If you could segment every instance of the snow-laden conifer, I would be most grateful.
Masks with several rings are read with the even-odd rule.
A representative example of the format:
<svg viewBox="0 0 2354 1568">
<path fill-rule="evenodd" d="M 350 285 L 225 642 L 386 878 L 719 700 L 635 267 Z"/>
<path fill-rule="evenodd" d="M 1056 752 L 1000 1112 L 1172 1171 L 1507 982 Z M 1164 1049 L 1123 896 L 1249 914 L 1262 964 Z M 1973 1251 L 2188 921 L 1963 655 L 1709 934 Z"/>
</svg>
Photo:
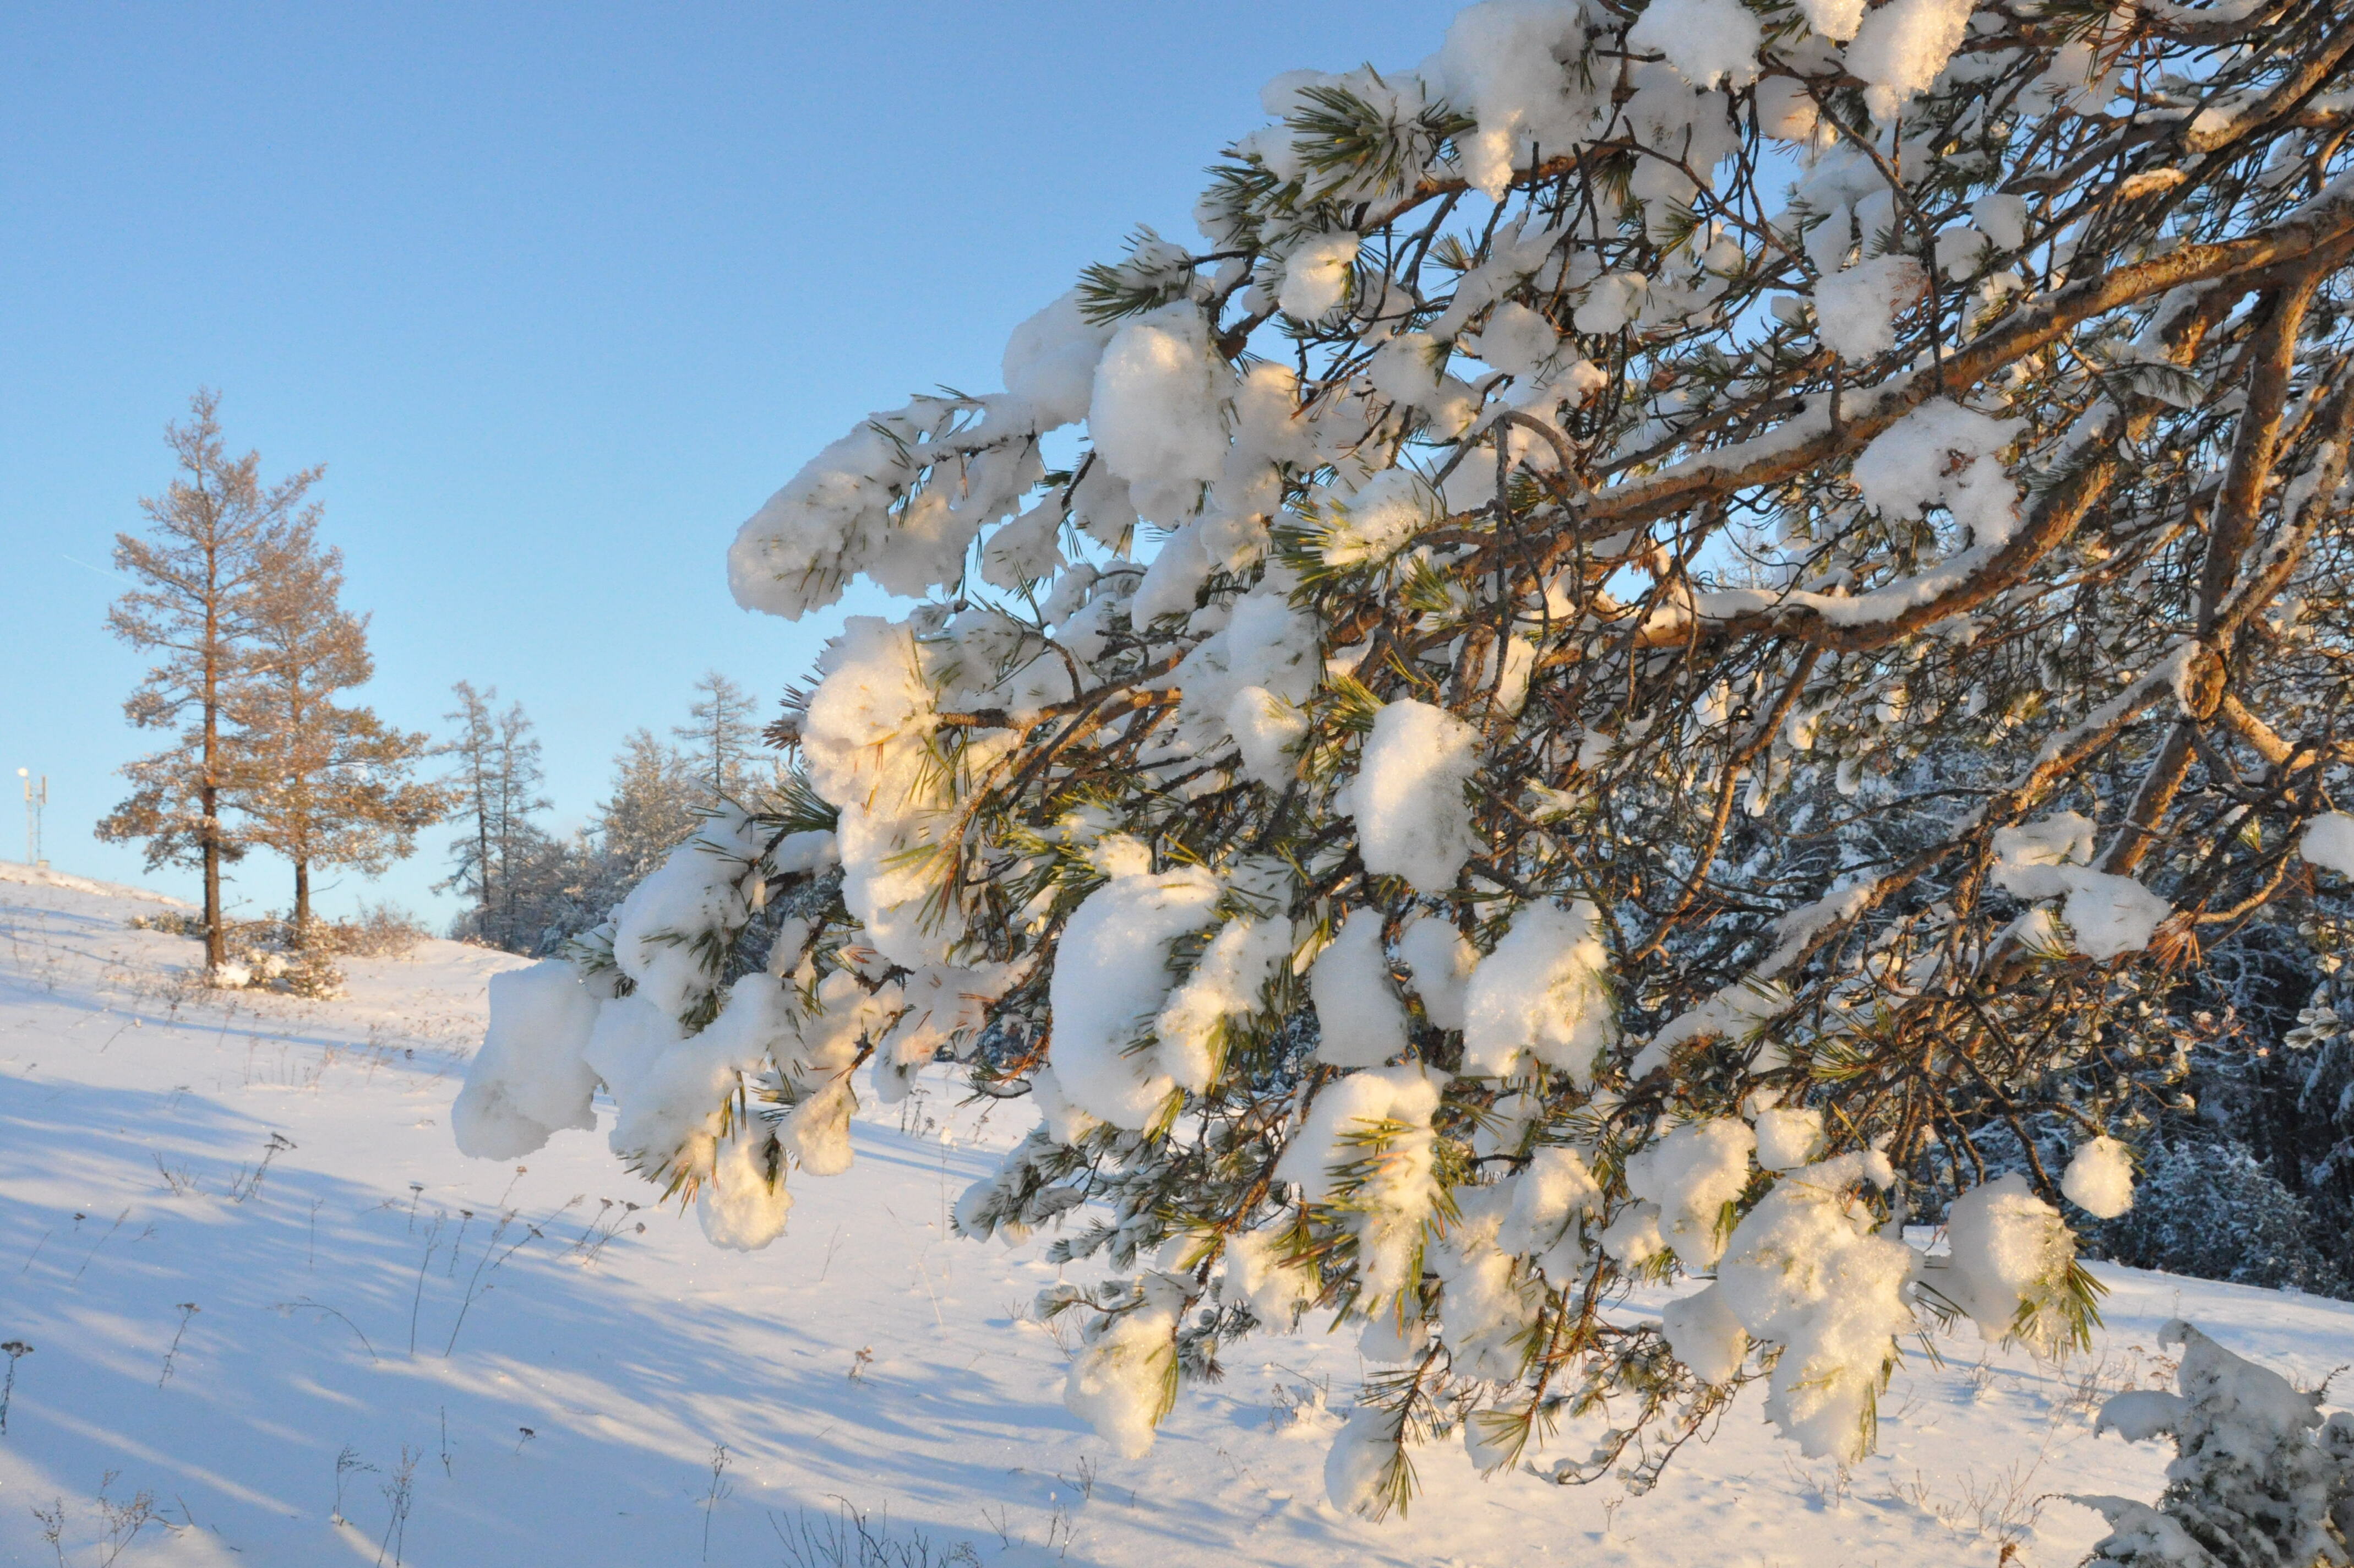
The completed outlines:
<svg viewBox="0 0 2354 1568">
<path fill-rule="evenodd" d="M 2136 1391 L 2115 1396 L 2103 1407 L 2098 1425 L 2134 1442 L 2169 1437 L 2178 1451 L 2156 1505 L 2108 1496 L 2076 1499 L 2101 1510 L 2113 1528 L 2089 1561 L 2148 1568 L 2219 1568 L 2224 1564 L 2276 1564 L 2287 1568 L 2347 1563 L 2349 1531 L 2354 1531 L 2354 1421 L 2343 1413 L 2324 1420 L 2318 1393 L 2297 1388 L 2284 1376 L 2233 1353 L 2190 1325 L 2176 1320 L 2161 1330 L 2161 1341 L 2180 1348 L 2178 1392 Z"/>
<path fill-rule="evenodd" d="M 864 578 L 918 605 L 848 621 L 778 726 L 801 773 L 789 800 L 718 818 L 574 952 L 591 1025 L 525 987 L 512 1000 L 552 1033 L 483 1054 L 461 1136 L 485 1155 L 573 1118 L 582 1065 L 616 1095 L 618 1151 L 676 1193 L 718 1192 L 714 1236 L 741 1245 L 782 1220 L 785 1182 L 846 1160 L 846 1103 L 949 1055 L 981 1093 L 1032 1099 L 1039 1126 L 956 1210 L 970 1235 L 1058 1232 L 1049 1255 L 1104 1276 L 1045 1304 L 1086 1319 L 1070 1403 L 1127 1452 L 1235 1337 L 1347 1319 L 1376 1367 L 1327 1467 L 1335 1500 L 1375 1514 L 1410 1500 L 1413 1443 L 1458 1436 L 1479 1462 L 1643 1483 L 1745 1384 L 1807 1453 L 1862 1453 L 1900 1338 L 1941 1319 L 2057 1346 L 2096 1309 L 2071 1225 L 2126 1210 L 2137 1144 L 2178 1096 L 2185 1058 L 2152 1004 L 2210 943 L 2347 861 L 2331 793 L 2346 784 L 2348 256 L 2354 251 L 2354 18 L 2341 1 L 1487 0 L 1460 13 L 1420 65 L 1279 77 L 1195 207 L 1196 244 L 1150 229 L 1013 331 L 1001 392 L 922 396 L 826 447 L 741 528 L 727 565 L 740 603 L 799 618 Z M 1656 1324 L 1620 1308 L 1631 1285 L 1714 1272 Z M 1547 1457 L 1563 1421 L 1608 1405 L 1601 1447 Z M 1950 1213 L 1954 1245 L 1930 1264 L 1903 1220 Z"/>
</svg>

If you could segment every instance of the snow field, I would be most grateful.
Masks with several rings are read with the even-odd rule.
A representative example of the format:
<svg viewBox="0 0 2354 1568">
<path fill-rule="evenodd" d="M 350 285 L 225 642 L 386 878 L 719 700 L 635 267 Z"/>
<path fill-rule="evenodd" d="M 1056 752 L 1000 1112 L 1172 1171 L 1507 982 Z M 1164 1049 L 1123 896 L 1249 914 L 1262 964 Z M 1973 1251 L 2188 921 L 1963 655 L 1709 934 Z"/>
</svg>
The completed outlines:
<svg viewBox="0 0 2354 1568">
<path fill-rule="evenodd" d="M 348 997 L 329 1002 L 195 989 L 196 944 L 123 924 L 166 901 L 0 866 L 0 1339 L 23 1343 L 0 1448 L 0 1563 L 101 1563 L 141 1497 L 153 1508 L 120 1563 L 622 1564 L 797 1562 L 785 1534 L 846 1501 L 892 1535 L 987 1563 L 1983 1563 L 2008 1541 L 2032 1564 L 2073 1563 L 2105 1528 L 2063 1492 L 2155 1497 L 2167 1450 L 2093 1433 L 2102 1398 L 2168 1381 L 2157 1325 L 2179 1313 L 2233 1348 L 2310 1383 L 2354 1355 L 2354 1310 L 2342 1304 L 2104 1267 L 2107 1325 L 2091 1354 L 2057 1365 L 1981 1347 L 1970 1328 L 1941 1341 L 1942 1367 L 1912 1348 L 1881 1404 L 1882 1454 L 1850 1468 L 1805 1460 L 1763 1424 L 1764 1387 L 1746 1389 L 1709 1444 L 1688 1446 L 1655 1492 L 1558 1488 L 1524 1472 L 1481 1483 L 1455 1443 L 1415 1451 L 1425 1494 L 1403 1522 L 1348 1519 L 1325 1501 L 1324 1456 L 1345 1412 L 1325 1408 L 1364 1372 L 1353 1340 L 1310 1315 L 1298 1335 L 1253 1340 L 1219 1384 L 1184 1389 L 1150 1456 L 1125 1461 L 1063 1406 L 1072 1334 L 1036 1323 L 1029 1303 L 1059 1276 L 1038 1236 L 1013 1248 L 945 1239 L 947 1209 L 1034 1118 L 1019 1102 L 980 1118 L 928 1075 L 901 1106 L 861 1113 L 859 1161 L 838 1178 L 798 1176 L 788 1233 L 764 1253 L 728 1253 L 617 1169 L 598 1133 L 570 1130 L 520 1162 L 467 1161 L 450 1149 L 449 1106 L 482 1025 L 488 979 L 521 959 L 440 942 L 402 959 L 354 960 Z M 1535 1462 L 1582 1457 L 1603 1423 L 1567 1427 Z"/>
</svg>

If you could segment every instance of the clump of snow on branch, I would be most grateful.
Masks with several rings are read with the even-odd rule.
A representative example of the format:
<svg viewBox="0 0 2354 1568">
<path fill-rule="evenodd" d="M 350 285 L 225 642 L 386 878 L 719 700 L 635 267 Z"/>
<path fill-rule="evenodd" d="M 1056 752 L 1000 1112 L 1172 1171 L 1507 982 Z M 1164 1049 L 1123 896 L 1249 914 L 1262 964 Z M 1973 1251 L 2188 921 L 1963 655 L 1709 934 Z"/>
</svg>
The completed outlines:
<svg viewBox="0 0 2354 1568">
<path fill-rule="evenodd" d="M 1041 429 L 1056 429 L 1086 418 L 1093 394 L 1097 365 L 1112 334 L 1110 328 L 1086 321 L 1076 291 L 1064 294 L 1014 329 L 1002 357 L 1001 372 L 1008 392 L 1029 406 Z"/>
<path fill-rule="evenodd" d="M 1893 349 L 1897 341 L 1896 317 L 1922 293 L 1925 277 L 1919 263 L 1906 255 L 1886 255 L 1864 260 L 1820 279 L 1814 291 L 1822 342 L 1836 353 L 1849 359 L 1868 359 Z"/>
<path fill-rule="evenodd" d="M 1439 51 L 1419 72 L 1444 97 L 1472 115 L 1477 126 L 1458 149 L 1469 185 L 1493 198 L 1500 196 L 1537 148 L 1569 149 L 1591 134 L 1603 108 L 1559 67 L 1579 52 L 1588 33 L 1582 7 L 1566 0 L 1484 0 L 1457 15 Z"/>
<path fill-rule="evenodd" d="M 1419 1269 L 1425 1229 L 1434 1203 L 1432 1118 L 1447 1077 L 1416 1064 L 1353 1073 L 1334 1081 L 1316 1100 L 1275 1171 L 1278 1179 L 1297 1184 L 1305 1202 L 1334 1210 L 1352 1239 L 1365 1294 L 1373 1302 L 1384 1301 L 1409 1287 Z"/>
<path fill-rule="evenodd" d="M 1751 1156 L 1757 1143 L 1754 1130 L 1737 1120 L 1721 1118 L 1678 1128 L 1628 1160 L 1626 1175 L 1628 1191 L 1642 1204 L 1612 1227 L 1625 1237 L 1615 1250 L 1628 1262 L 1641 1262 L 1656 1250 L 1672 1250 L 1686 1266 L 1698 1270 L 1712 1267 L 1723 1254 L 1734 1203 L 1749 1182 Z M 1642 1256 L 1628 1256 L 1629 1249 L 1641 1251 Z"/>
<path fill-rule="evenodd" d="M 1893 1176 L 1882 1156 L 1848 1154 L 1787 1174 L 1740 1221 L 1718 1266 L 1717 1292 L 1750 1340 L 1781 1347 L 1770 1380 L 1766 1413 L 1810 1457 L 1856 1458 L 1865 1451 L 1877 1393 L 1897 1335 L 1914 1326 L 1914 1309 L 1907 1291 L 1917 1260 L 1910 1246 L 1878 1234 L 1877 1222 L 1857 1195 L 1861 1185 L 1885 1185 Z"/>
<path fill-rule="evenodd" d="M 2066 1273 L 2074 1257 L 2073 1241 L 2057 1210 L 2031 1193 L 2023 1177 L 2014 1171 L 1972 1189 L 1951 1204 L 1946 1226 L 1950 1245 L 1946 1272 L 1935 1287 L 1975 1321 L 1985 1339 L 1996 1342 L 2017 1336 L 2048 1354 L 2058 1348 L 2067 1330 L 2062 1302 Z"/>
<path fill-rule="evenodd" d="M 1411 1022 L 1392 983 L 1383 941 L 1383 917 L 1378 910 L 1363 907 L 1351 914 L 1314 964 L 1309 981 L 1320 1029 L 1316 1059 L 1341 1067 L 1377 1067 L 1406 1050 Z"/>
<path fill-rule="evenodd" d="M 1476 850 L 1467 791 L 1478 767 L 1480 736 L 1466 720 L 1425 702 L 1409 699 L 1385 705 L 1374 717 L 1353 781 L 1347 787 L 1341 809 L 1353 819 L 1367 871 L 1403 877 L 1420 894 L 1446 893 Z"/>
<path fill-rule="evenodd" d="M 1217 879 L 1198 868 L 1183 867 L 1155 874 L 1149 871 L 1141 845 L 1135 845 L 1113 866 L 1113 877 L 1073 912 L 1053 974 L 1054 1065 L 1063 1093 L 1074 1106 L 1113 1126 L 1138 1130 L 1148 1126 L 1166 1108 L 1178 1086 L 1173 1071 L 1190 1067 L 1192 1051 L 1140 1050 L 1172 986 L 1166 960 L 1174 939 L 1209 923 L 1220 889 Z"/>
<path fill-rule="evenodd" d="M 1174 1401 L 1177 1386 L 1175 1331 L 1192 1294 L 1186 1280 L 1154 1271 L 1138 1282 L 1136 1304 L 1091 1324 L 1066 1375 L 1065 1400 L 1069 1410 L 1088 1423 L 1124 1457 L 1142 1456 L 1152 1445 L 1154 1428 Z"/>
<path fill-rule="evenodd" d="M 1221 383 L 1229 376 L 1223 361 L 1210 350 L 1202 312 L 1189 304 L 1178 303 L 1122 324 L 1108 343 L 1096 374 L 1087 422 L 1098 459 L 1126 482 L 1138 513 L 1150 521 L 1173 525 L 1195 509 L 1201 487 L 1219 479 L 1228 450 Z"/>
<path fill-rule="evenodd" d="M 2062 1176 L 2062 1190 L 2066 1198 L 2098 1219 L 2114 1219 L 2129 1211 L 2134 1202 L 2134 1170 L 2130 1150 L 2117 1139 L 2103 1135 L 2087 1140 L 2074 1152 Z"/>
<path fill-rule="evenodd" d="M 1819 1109 L 1797 1107 L 1770 1107 L 1760 1110 L 1752 1122 L 1756 1139 L 1756 1157 L 1761 1168 L 1769 1171 L 1784 1171 L 1809 1163 L 1820 1153 L 1824 1139 L 1823 1117 Z"/>
<path fill-rule="evenodd" d="M 593 1096 L 598 1077 L 582 1057 L 598 1014 L 598 999 L 569 963 L 551 960 L 491 977 L 492 1022 L 451 1114 L 460 1150 L 477 1159 L 510 1160 L 539 1149 L 557 1129 L 595 1128 Z"/>
<path fill-rule="evenodd" d="M 1335 566 L 1348 566 L 1388 558 L 1438 516 L 1436 499 L 1416 475 L 1405 470 L 1386 469 L 1352 495 L 1333 498 L 1332 517 L 1320 549 L 1325 561 Z"/>
<path fill-rule="evenodd" d="M 1291 251 L 1285 259 L 1285 279 L 1279 297 L 1280 308 L 1288 314 L 1306 321 L 1324 317 L 1342 302 L 1360 242 L 1359 237 L 1349 232 L 1314 237 Z"/>
<path fill-rule="evenodd" d="M 1469 984 L 1480 960 L 1479 953 L 1456 928 L 1438 916 L 1420 916 L 1409 921 L 1396 940 L 1397 954 L 1408 970 L 1412 989 L 1421 1001 L 1429 1022 L 1441 1030 L 1459 1030 L 1466 1026 Z"/>
<path fill-rule="evenodd" d="M 1908 103 L 1930 89 L 1964 39 L 1976 0 L 1891 0 L 1864 16 L 1844 55 L 1848 69 L 1867 84 L 1866 101 L 1874 119 L 1884 122 L 1895 119 Z"/>
<path fill-rule="evenodd" d="M 1465 1003 L 1463 1068 L 1469 1073 L 1499 1077 L 1511 1075 L 1526 1060 L 1569 1074 L 1575 1081 L 1591 1082 L 1598 1054 L 1617 1039 L 1618 1032 L 1606 983 L 1606 955 L 1596 928 L 1596 910 L 1583 901 L 1566 909 L 1549 902 L 1532 905 L 1519 912 L 1509 930 L 1471 974 Z"/>
<path fill-rule="evenodd" d="M 2346 877 L 2354 878 L 2354 816 L 2344 812 L 2327 812 L 2315 818 L 2306 827 L 2299 842 L 2299 853 L 2310 863 Z"/>
<path fill-rule="evenodd" d="M 1711 90 L 1723 83 L 1738 88 L 1755 80 L 1763 29 L 1754 15 L 1737 0 L 1656 0 L 1628 31 L 1627 41 L 1631 48 L 1659 51 L 1680 76 L 1695 87 Z"/>
<path fill-rule="evenodd" d="M 2091 858 L 2091 824 L 2073 812 L 2063 815 L 2026 828 L 1999 830 L 1996 836 L 1995 881 L 2007 891 L 2030 901 L 2063 896 L 2062 915 L 2076 949 L 2095 959 L 2107 959 L 2147 948 L 2160 926 L 2174 913 L 2171 905 L 2132 877 L 2092 870 L 2073 862 Z"/>
<path fill-rule="evenodd" d="M 1910 515 L 1927 506 L 1944 506 L 1981 548 L 1994 549 L 2008 541 L 2016 524 L 2019 489 L 1995 454 L 2017 433 L 2017 423 L 1997 419 L 1940 398 L 1922 405 L 1872 440 L 1854 464 L 1853 478 L 1867 504 L 1891 515 Z"/>
</svg>

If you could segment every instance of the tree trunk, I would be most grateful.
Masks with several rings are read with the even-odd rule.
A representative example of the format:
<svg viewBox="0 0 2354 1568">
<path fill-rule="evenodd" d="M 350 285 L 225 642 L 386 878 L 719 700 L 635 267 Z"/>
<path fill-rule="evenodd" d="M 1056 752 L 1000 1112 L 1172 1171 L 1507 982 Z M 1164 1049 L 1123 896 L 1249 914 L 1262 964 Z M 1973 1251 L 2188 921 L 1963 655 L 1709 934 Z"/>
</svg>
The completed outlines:
<svg viewBox="0 0 2354 1568">
<path fill-rule="evenodd" d="M 227 959 L 220 896 L 219 767 L 220 649 L 218 567 L 217 553 L 207 550 L 205 607 L 204 684 L 202 694 L 203 748 L 200 795 L 207 967 L 208 973 L 217 971 Z"/>
<path fill-rule="evenodd" d="M 294 863 L 294 884 L 295 889 L 290 944 L 298 948 L 303 947 L 311 920 L 310 889 L 307 861 L 298 859 Z"/>
<path fill-rule="evenodd" d="M 217 791 L 207 783 L 200 792 L 206 824 L 203 842 L 203 916 L 207 972 L 218 969 L 226 961 L 226 947 L 221 909 L 220 845 L 214 826 L 218 807 Z"/>
<path fill-rule="evenodd" d="M 488 925 L 492 899 L 489 859 L 490 828 L 486 782 L 478 782 L 476 791 L 476 810 L 478 831 L 478 853 L 477 865 L 480 924 L 486 928 Z M 482 771 L 479 765 L 476 771 L 477 779 L 482 780 Z"/>
</svg>

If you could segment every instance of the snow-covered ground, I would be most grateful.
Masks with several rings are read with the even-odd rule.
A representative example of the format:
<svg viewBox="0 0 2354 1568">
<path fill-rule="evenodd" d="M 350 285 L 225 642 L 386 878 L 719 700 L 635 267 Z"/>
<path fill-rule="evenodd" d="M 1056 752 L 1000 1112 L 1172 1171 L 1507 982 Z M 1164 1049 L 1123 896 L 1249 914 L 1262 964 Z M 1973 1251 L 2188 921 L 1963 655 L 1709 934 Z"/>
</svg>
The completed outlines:
<svg viewBox="0 0 2354 1568">
<path fill-rule="evenodd" d="M 2102 1531 L 2098 1518 L 2057 1493 L 2154 1495 L 2166 1452 L 2093 1434 L 2092 1413 L 2107 1393 L 2164 1378 L 2157 1325 L 2180 1313 L 2237 1349 L 2310 1383 L 2354 1357 L 2354 1308 L 2333 1302 L 2107 1268 L 2107 1327 L 2093 1354 L 2057 1368 L 1979 1346 L 1970 1330 L 1901 1369 L 1883 1405 L 1882 1455 L 1843 1477 L 1773 1437 L 1750 1391 L 1708 1445 L 1688 1448 L 1656 1492 L 1558 1488 L 1525 1473 L 1480 1483 L 1454 1447 L 1418 1451 L 1426 1493 L 1407 1520 L 1377 1525 L 1339 1516 L 1322 1500 L 1321 1463 L 1331 1426 L 1313 1391 L 1344 1393 L 1361 1370 L 1349 1335 L 1267 1339 L 1215 1388 L 1188 1390 L 1150 1456 L 1122 1461 L 1061 1405 L 1065 1347 L 1028 1308 L 1055 1273 L 1036 1239 L 1013 1250 L 946 1236 L 947 1208 L 1028 1119 L 1018 1103 L 982 1121 L 934 1093 L 863 1122 L 850 1174 L 801 1180 L 790 1233 L 762 1254 L 724 1254 L 614 1164 L 598 1134 L 567 1133 L 517 1167 L 463 1160 L 451 1145 L 447 1111 L 482 1018 L 486 978 L 519 959 L 438 941 L 400 960 L 353 961 L 348 996 L 331 1002 L 196 989 L 196 944 L 125 925 L 167 899 L 0 863 L 0 1339 L 25 1342 L 0 1441 L 0 1563 L 101 1564 L 143 1495 L 155 1510 L 119 1563 L 449 1565 L 829 1562 L 801 1533 L 854 1508 L 903 1545 L 921 1532 L 937 1563 L 963 1545 L 976 1563 L 1322 1563 L 1985 1564 L 2011 1539 L 2030 1564 L 2071 1564 Z"/>
</svg>

